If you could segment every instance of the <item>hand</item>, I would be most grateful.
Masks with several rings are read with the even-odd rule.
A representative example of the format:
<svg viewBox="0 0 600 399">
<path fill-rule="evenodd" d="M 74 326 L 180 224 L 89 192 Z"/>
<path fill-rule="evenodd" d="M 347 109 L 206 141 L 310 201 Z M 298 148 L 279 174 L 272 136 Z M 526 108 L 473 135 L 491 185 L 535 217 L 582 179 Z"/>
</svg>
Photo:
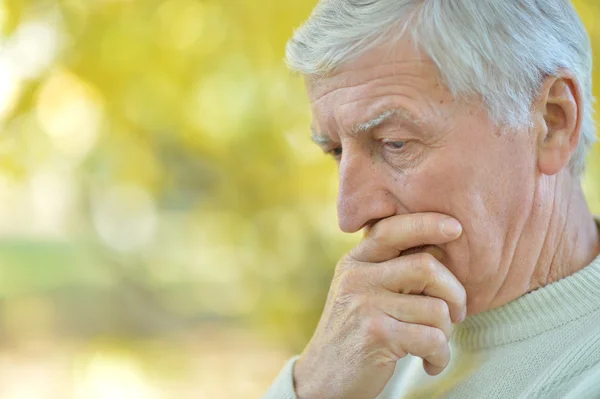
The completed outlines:
<svg viewBox="0 0 600 399">
<path fill-rule="evenodd" d="M 459 323 L 466 315 L 466 294 L 464 288 L 454 275 L 432 255 L 426 252 L 405 254 L 405 250 L 426 245 L 440 245 L 457 239 L 463 231 L 458 221 L 442 214 L 426 213 L 399 215 L 382 220 L 368 229 L 359 245 L 342 258 L 336 268 L 324 310 L 314 335 L 294 367 L 294 382 L 298 398 L 375 398 L 383 389 L 393 374 L 396 361 L 410 354 L 423 359 L 425 371 L 432 376 L 442 372 L 450 361 L 448 341 L 452 330 L 452 322 Z"/>
</svg>

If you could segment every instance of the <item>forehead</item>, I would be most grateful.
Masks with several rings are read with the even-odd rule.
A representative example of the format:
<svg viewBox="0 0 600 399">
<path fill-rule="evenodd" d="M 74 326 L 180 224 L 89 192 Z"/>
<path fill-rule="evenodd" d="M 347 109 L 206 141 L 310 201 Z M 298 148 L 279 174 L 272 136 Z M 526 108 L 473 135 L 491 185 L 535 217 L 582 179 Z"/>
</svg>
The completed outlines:
<svg viewBox="0 0 600 399">
<path fill-rule="evenodd" d="M 388 43 L 370 50 L 359 57 L 346 63 L 331 75 L 317 78 L 306 77 L 305 81 L 313 115 L 313 131 L 327 133 L 339 132 L 350 129 L 354 125 L 365 122 L 383 111 L 394 109 L 402 109 L 419 120 L 426 121 L 431 124 L 435 121 L 445 119 L 443 114 L 454 111 L 454 99 L 450 92 L 442 82 L 436 65 L 425 53 L 416 48 L 413 42 L 407 39 L 401 39 L 393 45 Z"/>
<path fill-rule="evenodd" d="M 405 80 L 407 84 L 424 86 L 430 89 L 441 85 L 438 69 L 435 64 L 424 52 L 417 48 L 412 40 L 404 38 L 393 43 L 387 42 L 366 52 L 360 56 L 345 63 L 330 75 L 321 77 L 306 77 L 305 81 L 310 101 L 315 102 L 320 100 L 324 97 L 344 89 L 352 89 L 357 92 L 361 92 L 378 83 L 390 85 L 397 84 L 401 85 Z"/>
</svg>

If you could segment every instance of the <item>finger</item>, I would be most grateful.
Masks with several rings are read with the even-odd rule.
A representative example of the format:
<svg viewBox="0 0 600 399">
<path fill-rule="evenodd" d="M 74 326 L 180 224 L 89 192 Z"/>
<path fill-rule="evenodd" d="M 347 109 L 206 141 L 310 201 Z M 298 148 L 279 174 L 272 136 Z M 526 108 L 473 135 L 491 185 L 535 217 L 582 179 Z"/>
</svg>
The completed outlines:
<svg viewBox="0 0 600 399">
<path fill-rule="evenodd" d="M 424 325 L 437 328 L 443 331 L 447 339 L 450 339 L 453 327 L 451 321 L 449 307 L 446 302 L 441 299 L 427 296 L 398 294 L 393 293 L 389 291 L 382 291 L 374 298 L 374 305 L 388 315 L 401 322 Z"/>
<path fill-rule="evenodd" d="M 428 373 L 431 371 L 438 374 L 446 368 L 450 361 L 450 351 L 448 341 L 442 331 L 436 328 L 415 324 L 400 322 L 390 318 L 388 322 L 389 328 L 389 334 L 387 338 L 387 344 L 391 351 L 396 354 L 399 358 L 406 354 L 410 354 L 423 359 L 429 366 L 425 367 Z"/>
<path fill-rule="evenodd" d="M 457 220 L 446 215 L 435 213 L 415 213 L 394 216 L 382 220 L 366 229 L 364 238 L 355 249 L 350 252 L 350 256 L 357 261 L 368 262 L 383 262 L 399 256 L 401 252 L 410 248 L 426 245 L 440 245 L 457 239 L 462 234 L 462 227 Z"/>
<path fill-rule="evenodd" d="M 453 274 L 433 256 L 427 252 L 399 257 L 380 264 L 370 264 L 363 266 L 360 270 L 368 280 L 369 286 L 377 286 L 394 293 L 413 294 L 422 294 L 443 300 L 448 306 L 451 318 L 454 323 L 460 323 L 466 315 L 466 292 L 463 286 Z"/>
<path fill-rule="evenodd" d="M 428 361 L 428 360 L 423 359 L 423 367 L 427 374 L 431 376 L 435 376 L 440 374 L 440 373 L 444 371 L 445 367 L 440 367 L 436 366 Z"/>
</svg>

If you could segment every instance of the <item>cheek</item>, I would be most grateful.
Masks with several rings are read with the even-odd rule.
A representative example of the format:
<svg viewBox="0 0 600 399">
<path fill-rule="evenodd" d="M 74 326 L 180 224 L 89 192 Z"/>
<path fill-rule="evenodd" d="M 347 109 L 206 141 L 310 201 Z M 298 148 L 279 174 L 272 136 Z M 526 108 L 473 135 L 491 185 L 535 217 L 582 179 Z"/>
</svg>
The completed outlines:
<svg viewBox="0 0 600 399">
<path fill-rule="evenodd" d="M 396 194 L 409 212 L 420 212 L 433 211 L 451 215 L 458 218 L 469 215 L 480 218 L 479 223 L 485 223 L 489 219 L 500 219 L 508 217 L 515 205 L 526 200 L 535 176 L 535 156 L 525 132 L 521 137 L 496 136 L 489 132 L 475 132 L 464 129 L 462 134 L 455 134 L 451 144 L 429 150 L 417 168 L 398 177 L 401 182 Z"/>
<path fill-rule="evenodd" d="M 448 215 L 457 219 L 463 227 L 463 233 L 459 239 L 441 246 L 444 255 L 440 260 L 461 282 L 465 283 L 471 274 L 471 270 L 482 264 L 489 264 L 489 247 L 494 238 L 494 227 L 498 227 L 490 216 L 490 202 L 485 200 L 475 187 L 474 180 L 478 178 L 476 171 L 459 164 L 439 163 L 439 169 L 431 169 L 426 173 L 418 175 L 405 176 L 406 185 L 402 193 L 396 193 L 409 213 L 434 212 Z"/>
<path fill-rule="evenodd" d="M 436 159 L 431 155 L 428 160 L 416 171 L 405 174 L 398 178 L 401 183 L 395 193 L 409 212 L 437 212 L 447 214 L 456 217 L 455 212 L 460 209 L 466 209 L 470 207 L 469 203 L 480 201 L 479 194 L 474 188 L 478 185 L 476 181 L 479 177 L 476 169 L 469 164 L 462 162 L 454 162 L 446 156 L 442 156 Z"/>
<path fill-rule="evenodd" d="M 511 223 L 523 210 L 531 200 L 527 194 L 529 182 L 532 178 L 531 155 L 527 153 L 527 147 L 515 149 L 511 142 L 499 145 L 463 142 L 451 147 L 442 148 L 432 151 L 418 169 L 399 178 L 402 184 L 394 194 L 404 206 L 407 212 L 437 212 L 449 215 L 459 220 L 463 226 L 464 232 L 460 239 L 446 246 L 450 261 L 444 264 L 462 281 L 471 275 L 470 270 L 475 267 L 479 270 L 481 278 L 494 273 L 501 259 L 506 235 L 511 228 Z M 484 271 L 482 265 L 488 265 L 488 274 Z"/>
</svg>

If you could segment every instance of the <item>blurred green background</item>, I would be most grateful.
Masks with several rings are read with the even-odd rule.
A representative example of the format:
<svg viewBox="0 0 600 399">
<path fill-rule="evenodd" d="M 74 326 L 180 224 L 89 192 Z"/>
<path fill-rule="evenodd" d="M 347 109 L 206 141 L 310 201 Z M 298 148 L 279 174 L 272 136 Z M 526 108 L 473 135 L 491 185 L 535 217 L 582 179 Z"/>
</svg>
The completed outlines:
<svg viewBox="0 0 600 399">
<path fill-rule="evenodd" d="M 282 62 L 285 42 L 314 6 L 316 0 L 168 0 L 0 0 L 0 339 L 0 399 L 126 399 L 260 397 L 289 356 L 301 350 L 317 322 L 336 261 L 358 238 L 338 233 L 335 210 L 336 176 L 335 166 L 309 140 L 310 117 L 301 79 L 288 72 Z M 584 186 L 594 212 L 600 213 L 600 148 L 594 149 Z M 598 49 L 600 6 L 595 0 L 575 1 Z"/>
</svg>

